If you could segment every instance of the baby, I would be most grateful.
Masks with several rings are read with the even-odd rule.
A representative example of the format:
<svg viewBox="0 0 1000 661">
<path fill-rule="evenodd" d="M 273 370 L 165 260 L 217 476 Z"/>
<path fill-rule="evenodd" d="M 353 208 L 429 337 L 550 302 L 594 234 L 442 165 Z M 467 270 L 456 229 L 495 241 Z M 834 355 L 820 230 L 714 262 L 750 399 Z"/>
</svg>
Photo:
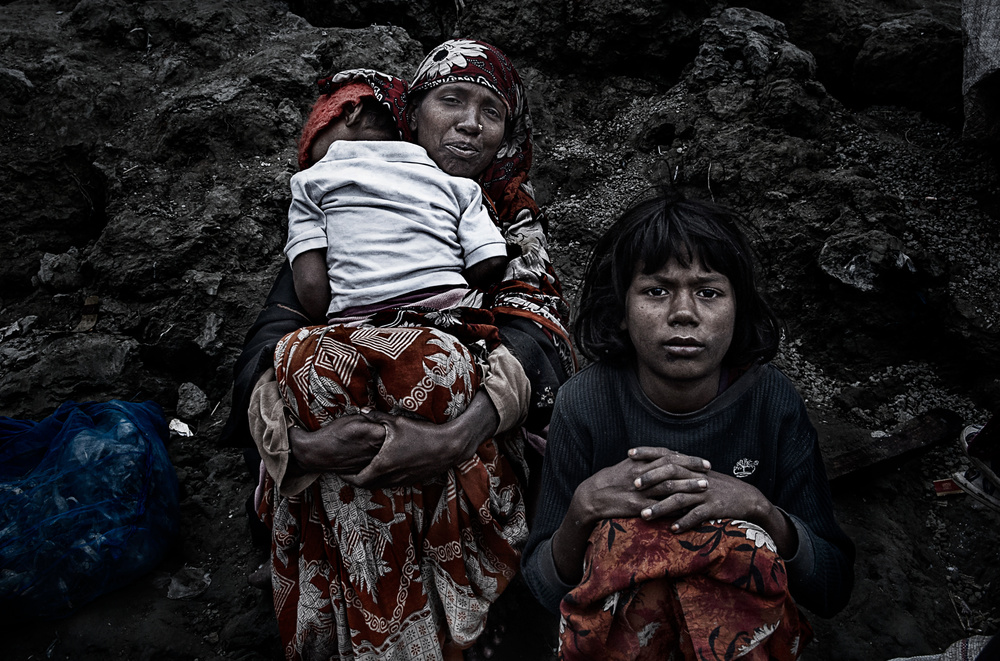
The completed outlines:
<svg viewBox="0 0 1000 661">
<path fill-rule="evenodd" d="M 392 76 L 368 70 L 351 70 L 335 75 L 309 117 L 300 142 L 300 164 L 304 169 L 292 177 L 286 254 L 291 263 L 296 294 L 309 315 L 330 325 L 297 330 L 281 340 L 274 354 L 281 395 L 306 428 L 315 429 L 335 418 L 369 405 L 391 413 L 413 414 L 435 421 L 448 420 L 464 410 L 479 385 L 487 354 L 500 343 L 489 311 L 459 306 L 471 287 L 484 289 L 501 278 L 508 261 L 506 243 L 484 202 L 480 186 L 473 180 L 444 173 L 421 146 L 398 139 L 407 133 L 401 112 L 406 84 Z"/>
<path fill-rule="evenodd" d="M 285 252 L 292 265 L 296 294 L 311 317 L 324 320 L 355 308 L 382 303 L 424 290 L 487 285 L 500 279 L 507 262 L 506 243 L 485 206 L 479 185 L 471 179 L 451 176 L 437 166 L 421 146 L 400 140 L 402 119 L 389 109 L 401 110 L 403 82 L 389 75 L 365 70 L 349 70 L 332 77 L 331 91 L 319 100 L 303 132 L 300 159 L 305 168 L 291 178 L 292 203 L 289 212 L 289 232 Z M 386 94 L 388 105 L 376 99 L 371 83 L 363 78 L 385 80 L 397 97 Z"/>
</svg>

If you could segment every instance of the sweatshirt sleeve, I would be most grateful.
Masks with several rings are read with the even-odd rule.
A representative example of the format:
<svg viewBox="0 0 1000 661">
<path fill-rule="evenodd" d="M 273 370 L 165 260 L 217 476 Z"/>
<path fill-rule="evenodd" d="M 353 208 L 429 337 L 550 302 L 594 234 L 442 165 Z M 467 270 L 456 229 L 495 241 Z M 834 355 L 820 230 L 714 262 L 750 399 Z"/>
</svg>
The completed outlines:
<svg viewBox="0 0 1000 661">
<path fill-rule="evenodd" d="M 789 588 L 797 603 L 821 617 L 831 617 L 847 605 L 853 588 L 855 548 L 852 542 L 836 521 L 832 499 L 815 429 L 809 421 L 801 400 L 793 435 L 781 449 L 781 455 L 788 460 L 774 504 L 783 510 L 793 522 L 798 536 L 799 544 L 796 554 L 786 561 L 789 577 Z"/>
<path fill-rule="evenodd" d="M 280 395 L 275 378 L 275 370 L 271 368 L 263 373 L 255 386 L 251 396 L 248 413 L 250 430 L 266 469 L 272 477 L 283 495 L 288 496 L 295 495 L 306 489 L 318 477 L 318 473 L 293 476 L 288 471 L 291 452 L 288 436 L 288 430 L 293 424 L 291 416 Z"/>
<path fill-rule="evenodd" d="M 558 393 L 549 432 L 542 473 L 542 483 L 536 515 L 522 560 L 522 571 L 526 582 L 539 603 L 552 612 L 558 614 L 560 601 L 574 586 L 562 581 L 556 569 L 551 547 L 551 539 L 561 524 L 577 487 L 592 474 L 592 456 L 590 435 L 575 415 L 576 406 L 586 404 L 579 401 L 574 388 L 567 386 Z"/>
<path fill-rule="evenodd" d="M 531 387 L 524 369 L 513 354 L 504 346 L 500 345 L 490 352 L 488 359 L 488 369 L 483 382 L 483 387 L 500 416 L 498 432 L 508 431 L 522 424 L 527 416 L 531 393 Z"/>
</svg>

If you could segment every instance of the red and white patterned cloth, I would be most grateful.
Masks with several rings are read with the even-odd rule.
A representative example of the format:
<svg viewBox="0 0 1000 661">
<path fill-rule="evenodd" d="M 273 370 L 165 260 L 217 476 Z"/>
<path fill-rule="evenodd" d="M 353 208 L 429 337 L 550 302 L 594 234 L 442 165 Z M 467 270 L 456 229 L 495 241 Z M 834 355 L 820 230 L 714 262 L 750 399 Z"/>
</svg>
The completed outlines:
<svg viewBox="0 0 1000 661">
<path fill-rule="evenodd" d="M 444 645 L 466 648 L 481 634 L 489 607 L 515 575 L 527 532 L 524 505 L 517 476 L 523 474 L 522 440 L 506 436 L 481 444 L 476 455 L 435 480 L 411 487 L 368 489 L 352 486 L 333 473 L 326 473 L 299 495 L 283 498 L 268 475 L 260 514 L 273 531 L 272 580 L 279 629 L 288 659 L 441 659 Z M 464 411 L 481 382 L 476 352 L 483 356 L 499 342 L 489 311 L 459 308 L 439 311 L 400 309 L 377 313 L 363 326 L 332 325 L 304 328 L 284 336 L 275 353 L 277 380 L 284 399 L 306 428 L 314 429 L 337 417 L 369 405 L 389 413 L 417 415 L 441 424 Z"/>
<path fill-rule="evenodd" d="M 603 520 L 592 533 L 586 555 L 583 581 L 561 601 L 560 660 L 606 659 L 610 661 L 668 659 L 699 661 L 707 659 L 795 660 L 812 636 L 811 628 L 788 594 L 786 571 L 772 540 L 762 528 L 744 521 L 726 519 L 707 522 L 684 534 L 669 531 L 670 521 L 648 522 L 638 518 Z"/>
</svg>

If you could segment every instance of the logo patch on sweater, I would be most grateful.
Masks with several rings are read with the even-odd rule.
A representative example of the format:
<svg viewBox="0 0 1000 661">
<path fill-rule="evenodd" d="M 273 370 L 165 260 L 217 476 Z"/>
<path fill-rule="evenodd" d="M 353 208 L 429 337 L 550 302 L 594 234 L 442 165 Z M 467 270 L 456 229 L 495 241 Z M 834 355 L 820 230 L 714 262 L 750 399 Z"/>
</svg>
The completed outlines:
<svg viewBox="0 0 1000 661">
<path fill-rule="evenodd" d="M 755 471 L 759 461 L 758 461 L 745 458 L 738 461 L 734 467 L 733 470 L 734 475 L 740 478 L 744 478 L 750 476 Z"/>
</svg>

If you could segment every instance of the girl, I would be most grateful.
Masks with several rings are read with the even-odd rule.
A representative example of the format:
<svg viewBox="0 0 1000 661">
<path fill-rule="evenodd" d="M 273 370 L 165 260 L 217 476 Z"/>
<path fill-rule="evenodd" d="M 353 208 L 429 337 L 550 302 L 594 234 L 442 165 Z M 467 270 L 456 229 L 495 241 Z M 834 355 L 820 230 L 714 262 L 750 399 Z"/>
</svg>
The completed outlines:
<svg viewBox="0 0 1000 661">
<path fill-rule="evenodd" d="M 575 332 L 576 346 L 595 362 L 560 389 L 551 423 L 538 510 L 522 563 L 525 579 L 542 605 L 561 614 L 560 645 L 562 658 L 795 658 L 812 633 L 790 597 L 819 615 L 830 616 L 845 606 L 853 584 L 853 546 L 835 520 L 820 451 L 803 402 L 787 378 L 768 362 L 778 351 L 779 324 L 755 287 L 751 250 L 732 211 L 706 203 L 662 196 L 632 206 L 598 242 L 587 270 Z"/>
</svg>

